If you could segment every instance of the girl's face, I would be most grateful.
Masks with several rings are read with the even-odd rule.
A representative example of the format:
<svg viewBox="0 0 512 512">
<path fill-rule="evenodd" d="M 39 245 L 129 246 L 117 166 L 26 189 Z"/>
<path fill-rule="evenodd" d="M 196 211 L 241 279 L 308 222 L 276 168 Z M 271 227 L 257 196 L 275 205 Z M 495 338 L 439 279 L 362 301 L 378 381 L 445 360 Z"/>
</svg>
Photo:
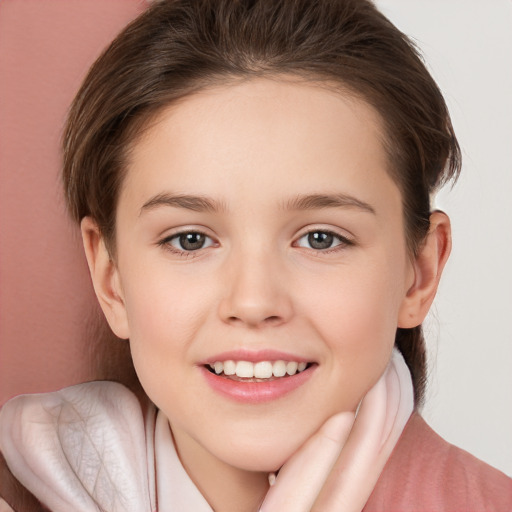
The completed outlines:
<svg viewBox="0 0 512 512">
<path fill-rule="evenodd" d="M 117 259 L 113 282 L 120 301 L 113 326 L 118 335 L 129 338 L 136 370 L 147 394 L 169 419 L 183 462 L 200 460 L 205 464 L 220 462 L 238 468 L 257 471 L 274 471 L 329 417 L 339 411 L 354 410 L 367 390 L 378 380 L 388 362 L 407 293 L 414 281 L 414 268 L 407 255 L 400 190 L 390 178 L 379 116 L 365 103 L 314 85 L 282 80 L 259 79 L 200 92 L 165 110 L 134 148 L 117 207 Z M 220 372 L 222 363 L 227 374 L 236 372 L 241 376 L 211 373 L 210 363 Z M 256 370 L 256 378 L 242 377 Z M 294 375 L 279 376 L 287 370 Z"/>
</svg>

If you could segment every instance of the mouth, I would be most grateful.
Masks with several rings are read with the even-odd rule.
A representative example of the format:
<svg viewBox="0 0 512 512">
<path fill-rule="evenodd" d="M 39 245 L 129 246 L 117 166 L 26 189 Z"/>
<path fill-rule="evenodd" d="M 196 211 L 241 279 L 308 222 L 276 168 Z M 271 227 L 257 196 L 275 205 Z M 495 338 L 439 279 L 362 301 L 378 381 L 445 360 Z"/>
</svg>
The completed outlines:
<svg viewBox="0 0 512 512">
<path fill-rule="evenodd" d="M 304 362 L 279 360 L 273 361 L 272 360 L 253 362 L 242 360 L 237 361 L 233 360 L 226 360 L 206 364 L 205 367 L 210 373 L 235 381 L 242 382 L 269 382 L 281 379 L 286 379 L 304 371 L 311 367 L 313 363 Z"/>
<path fill-rule="evenodd" d="M 262 351 L 258 354 L 254 353 L 225 354 L 218 355 L 216 359 L 203 362 L 200 366 L 203 375 L 207 383 L 213 391 L 228 399 L 247 404 L 257 404 L 273 401 L 281 398 L 298 389 L 311 379 L 319 365 L 315 362 L 309 362 L 302 360 L 295 360 L 283 353 L 279 354 L 273 351 Z"/>
</svg>

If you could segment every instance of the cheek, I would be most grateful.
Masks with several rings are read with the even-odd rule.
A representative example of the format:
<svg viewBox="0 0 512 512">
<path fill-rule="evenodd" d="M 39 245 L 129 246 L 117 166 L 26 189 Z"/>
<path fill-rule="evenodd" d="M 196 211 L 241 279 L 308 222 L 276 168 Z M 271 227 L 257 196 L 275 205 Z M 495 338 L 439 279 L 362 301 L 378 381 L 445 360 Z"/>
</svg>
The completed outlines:
<svg viewBox="0 0 512 512">
<path fill-rule="evenodd" d="M 314 282 L 310 283 L 308 294 L 300 293 L 307 301 L 303 305 L 304 310 L 309 310 L 313 326 L 328 348 L 328 359 L 325 363 L 331 366 L 333 372 L 339 372 L 338 377 L 343 384 L 354 390 L 354 397 L 365 392 L 375 383 L 388 361 L 394 343 L 398 320 L 398 314 L 403 296 L 403 273 L 401 265 L 383 264 L 381 259 L 356 267 L 348 267 L 323 280 L 322 287 L 316 286 Z"/>
<path fill-rule="evenodd" d="M 127 286 L 123 286 L 126 310 L 130 329 L 131 338 L 141 338 L 150 343 L 168 339 L 180 340 L 180 343 L 185 344 L 201 321 L 205 303 L 208 294 L 197 278 L 178 272 L 171 272 L 165 263 L 160 265 L 150 263 L 134 265 L 133 272 L 129 267 L 125 273 Z"/>
<path fill-rule="evenodd" d="M 190 363 L 190 347 L 204 321 L 204 297 L 196 287 L 187 287 L 185 283 L 181 283 L 153 267 L 151 273 L 135 272 L 130 273 L 131 279 L 125 279 L 126 284 L 123 288 L 126 312 L 128 320 L 132 358 L 141 383 L 149 395 L 153 398 L 152 388 L 158 386 L 160 381 L 163 385 L 170 385 L 179 374 L 185 364 Z M 145 268 L 139 265 L 139 269 Z"/>
<path fill-rule="evenodd" d="M 355 268 L 351 267 L 332 273 L 318 284 L 313 279 L 307 289 L 299 293 L 304 299 L 304 309 L 309 309 L 312 320 L 317 319 L 315 323 L 319 329 L 331 332 L 331 337 L 340 337 L 349 339 L 358 340 L 358 344 L 367 342 L 372 343 L 372 338 L 396 332 L 398 313 L 403 296 L 403 277 L 391 266 L 384 266 L 376 264 L 368 264 Z M 375 335 L 361 338 L 364 333 Z"/>
</svg>

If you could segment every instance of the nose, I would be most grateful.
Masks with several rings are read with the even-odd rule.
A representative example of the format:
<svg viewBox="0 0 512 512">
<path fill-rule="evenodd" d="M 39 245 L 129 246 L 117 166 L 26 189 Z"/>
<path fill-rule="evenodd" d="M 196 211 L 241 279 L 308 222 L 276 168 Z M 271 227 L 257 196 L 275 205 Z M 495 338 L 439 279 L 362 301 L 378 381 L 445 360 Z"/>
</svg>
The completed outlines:
<svg viewBox="0 0 512 512">
<path fill-rule="evenodd" d="M 291 318 L 293 311 L 290 293 L 290 283 L 287 279 L 286 273 L 271 254 L 265 254 L 261 253 L 248 255 L 244 254 L 234 255 L 226 264 L 228 268 L 224 274 L 225 278 L 223 285 L 224 294 L 219 305 L 219 315 L 224 322 L 234 325 L 243 325 L 253 328 L 260 328 L 266 326 L 276 326 L 286 323 Z"/>
</svg>

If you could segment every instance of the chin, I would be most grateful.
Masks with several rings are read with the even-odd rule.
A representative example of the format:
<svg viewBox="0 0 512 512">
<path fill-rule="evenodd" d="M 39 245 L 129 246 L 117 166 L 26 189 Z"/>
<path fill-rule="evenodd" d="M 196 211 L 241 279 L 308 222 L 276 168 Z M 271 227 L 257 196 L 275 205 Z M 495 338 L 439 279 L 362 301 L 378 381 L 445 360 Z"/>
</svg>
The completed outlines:
<svg viewBox="0 0 512 512">
<path fill-rule="evenodd" d="M 263 441 L 260 439 L 246 439 L 239 443 L 233 442 L 222 453 L 218 453 L 218 457 L 226 463 L 232 466 L 246 471 L 257 472 L 274 472 L 281 468 L 288 459 L 295 453 L 302 443 L 301 441 L 293 443 L 287 442 L 283 442 L 279 439 L 274 442 Z"/>
<path fill-rule="evenodd" d="M 274 457 L 270 460 L 250 460 L 246 457 L 229 457 L 229 460 L 225 460 L 226 463 L 241 470 L 252 472 L 264 472 L 266 473 L 278 471 L 291 456 L 286 457 L 278 458 Z"/>
</svg>

